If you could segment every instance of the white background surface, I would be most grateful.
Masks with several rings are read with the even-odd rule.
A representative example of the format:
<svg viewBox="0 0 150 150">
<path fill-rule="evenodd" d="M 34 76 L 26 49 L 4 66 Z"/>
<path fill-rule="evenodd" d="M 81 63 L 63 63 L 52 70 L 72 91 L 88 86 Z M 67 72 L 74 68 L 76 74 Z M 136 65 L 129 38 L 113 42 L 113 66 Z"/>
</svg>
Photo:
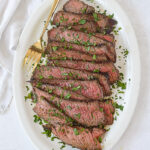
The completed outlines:
<svg viewBox="0 0 150 150">
<path fill-rule="evenodd" d="M 135 30 L 139 45 L 141 57 L 142 68 L 141 73 L 142 71 L 141 78 L 142 76 L 141 84 L 141 88 L 139 96 L 138 102 L 134 116 L 131 123 L 130 124 L 128 129 L 119 142 L 113 149 L 114 150 L 149 150 L 150 140 L 150 99 L 149 101 L 150 93 L 150 57 L 150 19 L 149 15 L 150 11 L 149 5 L 150 7 L 150 1 L 148 0 L 117 0 L 125 11 L 129 17 L 132 24 Z M 0 150 L 35 150 L 34 148 L 23 132 L 22 128 L 20 126 L 16 116 L 16 112 L 14 104 L 14 100 L 9 110 L 4 114 L 0 116 Z"/>
</svg>

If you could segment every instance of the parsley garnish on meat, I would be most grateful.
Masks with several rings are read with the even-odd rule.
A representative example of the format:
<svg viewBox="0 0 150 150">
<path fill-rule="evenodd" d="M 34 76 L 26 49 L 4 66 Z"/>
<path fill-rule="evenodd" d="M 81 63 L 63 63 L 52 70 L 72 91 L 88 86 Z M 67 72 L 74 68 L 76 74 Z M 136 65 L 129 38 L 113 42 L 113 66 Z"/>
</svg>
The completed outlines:
<svg viewBox="0 0 150 150">
<path fill-rule="evenodd" d="M 76 91 L 80 89 L 81 87 L 82 86 L 78 86 L 73 88 L 72 87 L 72 91 Z"/>
<path fill-rule="evenodd" d="M 93 60 L 96 60 L 96 55 L 94 53 L 93 58 Z"/>
<path fill-rule="evenodd" d="M 74 115 L 79 118 L 80 120 L 81 114 L 79 113 Z"/>
<path fill-rule="evenodd" d="M 64 96 L 65 99 L 69 99 L 71 96 L 70 92 L 69 94 L 68 92 L 66 96 Z"/>
<path fill-rule="evenodd" d="M 98 139 L 100 143 L 102 143 L 102 139 L 100 135 Z"/>
<path fill-rule="evenodd" d="M 79 133 L 77 129 L 77 128 L 72 129 L 74 130 L 74 134 L 77 135 L 79 135 Z"/>
<path fill-rule="evenodd" d="M 95 21 L 99 21 L 98 14 L 97 13 L 93 13 L 93 16 Z"/>
<path fill-rule="evenodd" d="M 52 49 L 54 51 L 55 51 L 59 48 L 57 46 L 53 46 Z"/>
<path fill-rule="evenodd" d="M 83 25 L 84 23 L 85 25 L 86 21 L 85 19 L 81 19 L 79 22 L 79 24 Z"/>
</svg>

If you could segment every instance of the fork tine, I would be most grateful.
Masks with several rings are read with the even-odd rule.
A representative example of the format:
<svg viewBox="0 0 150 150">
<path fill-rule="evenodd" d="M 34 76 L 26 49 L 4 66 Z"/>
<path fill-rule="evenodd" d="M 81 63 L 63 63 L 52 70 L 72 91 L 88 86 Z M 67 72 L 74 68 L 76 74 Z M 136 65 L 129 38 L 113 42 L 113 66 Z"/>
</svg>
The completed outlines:
<svg viewBox="0 0 150 150">
<path fill-rule="evenodd" d="M 31 51 L 30 56 L 28 60 L 28 66 L 32 65 L 32 61 L 37 57 L 37 52 L 33 51 Z"/>
<path fill-rule="evenodd" d="M 30 49 L 29 48 L 25 56 L 24 60 L 24 64 L 26 64 L 27 65 L 31 55 L 32 50 Z"/>
<path fill-rule="evenodd" d="M 36 57 L 33 57 L 32 62 L 29 66 L 28 69 L 29 72 L 30 70 L 33 71 L 37 65 L 40 60 L 41 56 L 41 53 L 35 53 L 36 55 Z"/>
</svg>

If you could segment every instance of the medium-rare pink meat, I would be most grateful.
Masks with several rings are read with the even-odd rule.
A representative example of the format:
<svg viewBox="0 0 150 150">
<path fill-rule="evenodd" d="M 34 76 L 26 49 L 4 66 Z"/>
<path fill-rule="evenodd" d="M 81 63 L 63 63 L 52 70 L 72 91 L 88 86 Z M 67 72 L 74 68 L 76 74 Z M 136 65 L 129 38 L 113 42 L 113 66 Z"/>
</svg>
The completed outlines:
<svg viewBox="0 0 150 150">
<path fill-rule="evenodd" d="M 77 61 L 65 60 L 66 61 L 60 60 L 54 60 L 50 62 L 49 61 L 49 65 L 52 65 L 61 67 L 72 68 L 70 69 L 84 70 L 92 72 L 97 72 L 97 73 L 101 72 L 102 73 L 106 73 L 108 74 L 110 83 L 112 83 L 116 82 L 119 78 L 119 72 L 112 62 L 100 63 L 94 63 L 81 61 Z"/>
<path fill-rule="evenodd" d="M 93 21 L 90 21 L 83 24 L 79 24 L 70 26 L 68 26 L 68 29 L 73 29 L 73 30 L 85 32 L 90 33 L 94 33 L 99 31 L 99 28 L 97 24 Z"/>
<path fill-rule="evenodd" d="M 87 81 L 71 80 L 55 80 L 45 79 L 41 79 L 40 82 L 42 83 L 46 83 L 52 85 L 54 85 L 64 88 L 68 90 L 70 90 L 76 93 L 84 96 L 90 99 L 97 100 L 99 100 L 103 98 L 103 93 L 102 89 L 97 80 Z M 35 81 L 30 81 L 33 82 Z"/>
<path fill-rule="evenodd" d="M 35 69 L 35 70 L 32 77 L 33 80 L 45 79 L 49 79 L 48 78 L 53 80 L 54 79 L 62 79 L 69 80 L 67 79 L 80 80 L 90 80 L 97 79 L 102 87 L 103 89 L 104 96 L 105 95 L 110 95 L 111 93 L 110 86 L 108 82 L 108 80 L 105 76 L 101 74 L 93 73 L 85 71 L 76 70 L 72 69 L 59 67 L 48 66 L 42 65 L 44 66 L 41 66 Z"/>
<path fill-rule="evenodd" d="M 35 113 L 37 113 L 38 116 L 46 121 L 50 123 L 54 123 L 55 125 L 55 123 L 64 124 L 68 124 L 72 125 L 72 119 L 67 116 L 60 111 L 51 104 L 50 104 L 44 99 L 40 97 L 38 97 L 38 101 L 34 107 L 33 109 Z"/>
<path fill-rule="evenodd" d="M 116 53 L 114 49 L 112 53 L 112 50 L 111 49 L 113 49 L 113 45 L 111 48 L 110 47 L 105 45 L 95 46 L 85 46 L 72 43 L 62 42 L 58 42 L 52 41 L 54 42 L 50 42 L 47 47 L 46 49 L 46 53 L 49 53 L 49 50 L 52 49 L 58 49 L 60 47 L 67 49 L 73 50 L 86 53 L 92 55 L 100 56 L 102 55 L 106 55 L 109 59 L 110 60 L 113 62 L 117 61 L 116 60 Z"/>
<path fill-rule="evenodd" d="M 88 5 L 81 1 L 77 0 L 70 0 L 63 6 L 63 10 L 69 12 L 80 14 L 82 14 L 87 13 L 85 14 L 93 13 L 95 11 L 94 7 Z"/>
<path fill-rule="evenodd" d="M 33 89 L 35 87 L 36 87 L 42 90 L 55 95 L 64 99 L 69 99 L 79 101 L 88 101 L 91 99 L 87 99 L 89 98 L 83 96 L 71 91 L 66 90 L 60 87 L 47 84 L 43 84 L 39 87 L 37 84 L 37 82 L 32 82 Z"/>
<path fill-rule="evenodd" d="M 112 31 L 113 30 L 113 26 L 117 23 L 115 20 L 111 19 L 108 17 L 102 14 L 97 13 L 89 14 L 77 14 L 69 12 L 59 11 L 54 15 L 53 22 L 53 24 L 56 25 L 61 25 L 66 26 L 70 25 L 68 26 L 76 25 L 80 24 L 82 21 L 80 20 L 84 20 L 84 22 L 84 23 L 89 22 L 94 22 L 92 21 L 96 22 L 99 28 L 98 27 L 98 31 L 103 32 L 105 28 L 106 33 L 108 33 Z"/>
<path fill-rule="evenodd" d="M 112 107 L 112 102 L 108 100 L 106 104 L 106 102 L 93 101 L 89 102 L 85 102 L 65 100 L 66 99 L 55 97 L 55 96 L 51 94 L 34 87 L 34 91 L 38 98 L 41 97 L 42 97 L 46 98 L 49 102 L 54 104 L 60 109 L 64 111 L 66 115 L 70 117 L 77 122 L 85 126 L 91 127 L 92 126 L 105 125 L 109 125 L 113 123 L 113 116 L 111 110 L 112 112 L 113 105 Z"/>
<path fill-rule="evenodd" d="M 103 138 L 105 131 L 104 129 L 96 128 L 89 129 L 77 126 L 69 127 L 71 126 L 63 125 L 51 125 L 49 124 L 44 126 L 44 129 L 51 130 L 53 134 L 59 138 L 59 139 L 68 144 L 83 150 L 101 150 L 101 141 Z"/>
<path fill-rule="evenodd" d="M 104 40 L 92 35 L 89 36 L 87 33 L 84 33 L 79 31 L 69 30 L 62 27 L 57 27 L 59 28 L 54 28 L 48 31 L 48 39 L 49 43 L 51 41 L 66 42 L 64 41 L 72 43 L 86 45 L 86 46 L 95 45 L 93 46 L 104 44 L 108 45 L 106 44 L 108 43 Z"/>
<path fill-rule="evenodd" d="M 103 62 L 108 60 L 106 56 L 104 55 L 99 56 L 93 55 L 94 56 L 84 53 L 82 53 L 78 51 L 72 49 L 72 50 L 61 48 L 59 48 L 56 50 L 51 49 L 49 52 L 48 57 L 49 60 L 79 60 L 93 62 Z"/>
</svg>

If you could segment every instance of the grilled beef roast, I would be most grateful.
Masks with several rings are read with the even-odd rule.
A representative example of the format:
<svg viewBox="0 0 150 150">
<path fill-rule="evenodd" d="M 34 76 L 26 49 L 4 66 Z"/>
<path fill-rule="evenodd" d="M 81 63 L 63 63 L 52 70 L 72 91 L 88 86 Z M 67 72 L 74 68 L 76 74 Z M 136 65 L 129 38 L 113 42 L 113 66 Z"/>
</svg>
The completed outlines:
<svg viewBox="0 0 150 150">
<path fill-rule="evenodd" d="M 113 29 L 113 27 L 116 23 L 116 21 L 102 14 L 96 13 L 86 15 L 88 14 L 77 14 L 69 12 L 59 11 L 54 15 L 53 22 L 53 24 L 56 25 L 61 25 L 66 26 L 70 25 L 69 26 L 81 24 L 83 21 L 81 20 L 84 20 L 84 23 L 89 22 L 89 21 L 97 23 L 98 27 L 99 27 L 98 30 L 99 32 L 103 32 L 105 28 L 105 32 L 108 33 L 110 33 Z"/>
<path fill-rule="evenodd" d="M 94 7 L 88 5 L 81 1 L 77 0 L 70 0 L 63 6 L 63 10 L 69 12 L 80 14 L 82 14 L 87 13 L 85 14 L 93 13 L 95 11 Z"/>
<path fill-rule="evenodd" d="M 107 57 L 104 55 L 99 56 L 93 55 L 94 56 L 84 53 L 82 53 L 78 51 L 70 50 L 62 48 L 59 48 L 56 50 L 51 49 L 49 52 L 48 59 L 51 60 L 79 60 L 93 62 L 102 62 L 107 61 Z"/>
<path fill-rule="evenodd" d="M 103 93 L 102 89 L 97 80 L 87 81 L 71 80 L 54 80 L 46 79 L 42 79 L 41 78 L 40 83 L 47 83 L 47 84 L 59 86 L 68 90 L 70 90 L 76 93 L 84 96 L 90 99 L 97 100 L 99 100 L 103 98 Z M 38 81 L 37 85 L 39 83 Z M 35 81 L 30 81 L 33 82 Z"/>
<path fill-rule="evenodd" d="M 72 127 L 65 125 L 52 125 L 49 124 L 44 126 L 44 129 L 49 130 L 51 130 L 53 134 L 59 138 L 59 139 L 68 144 L 83 150 L 101 150 L 101 145 L 100 143 L 103 137 L 105 132 L 107 132 L 104 129 L 96 128 L 89 129 L 78 126 L 74 126 Z"/>
<path fill-rule="evenodd" d="M 104 96 L 105 95 L 110 95 L 111 93 L 110 86 L 107 79 L 104 75 L 95 73 L 91 73 L 91 72 L 77 70 L 66 68 L 59 67 L 47 66 L 44 65 L 40 67 L 35 69 L 34 74 L 33 72 L 32 80 L 46 79 L 64 79 L 69 80 L 67 79 L 82 80 L 90 80 L 97 79 L 102 87 L 103 89 Z"/>
<path fill-rule="evenodd" d="M 65 124 L 72 125 L 72 119 L 67 116 L 61 112 L 61 111 L 56 108 L 51 104 L 50 104 L 44 99 L 40 97 L 38 97 L 38 101 L 33 109 L 35 113 L 37 113 L 38 116 L 46 121 L 50 123 L 54 123 Z"/>
<path fill-rule="evenodd" d="M 49 102 L 54 104 L 59 108 L 63 110 L 64 110 L 65 114 L 70 117 L 77 122 L 85 126 L 91 127 L 92 126 L 105 125 L 109 125 L 113 123 L 113 117 L 114 109 L 112 105 L 112 101 L 110 100 L 109 100 L 105 102 L 94 101 L 90 102 L 85 102 L 66 100 L 62 98 L 59 98 L 51 94 L 34 87 L 34 91 L 38 98 L 41 97 L 42 97 L 46 98 Z"/>
<path fill-rule="evenodd" d="M 99 72 L 103 73 L 107 73 L 108 74 L 110 83 L 112 83 L 116 82 L 119 78 L 119 72 L 112 62 L 102 63 L 97 63 L 99 64 L 95 63 L 87 62 L 80 61 L 62 60 L 54 60 L 48 63 L 51 64 L 49 65 L 64 67 L 72 69 L 83 70 L 89 71 L 91 72 L 95 72 L 99 73 Z"/>
<path fill-rule="evenodd" d="M 46 53 L 49 53 L 49 50 L 54 49 L 58 49 L 60 47 L 67 49 L 73 50 L 72 49 L 75 51 L 75 50 L 77 51 L 86 53 L 92 55 L 101 56 L 106 55 L 110 61 L 111 60 L 113 62 L 117 61 L 116 60 L 116 52 L 114 51 L 112 52 L 113 47 L 110 48 L 110 47 L 103 44 L 104 45 L 96 46 L 85 46 L 71 43 L 63 42 L 58 42 L 52 41 L 54 42 L 50 42 L 47 47 L 46 49 Z"/>
</svg>

